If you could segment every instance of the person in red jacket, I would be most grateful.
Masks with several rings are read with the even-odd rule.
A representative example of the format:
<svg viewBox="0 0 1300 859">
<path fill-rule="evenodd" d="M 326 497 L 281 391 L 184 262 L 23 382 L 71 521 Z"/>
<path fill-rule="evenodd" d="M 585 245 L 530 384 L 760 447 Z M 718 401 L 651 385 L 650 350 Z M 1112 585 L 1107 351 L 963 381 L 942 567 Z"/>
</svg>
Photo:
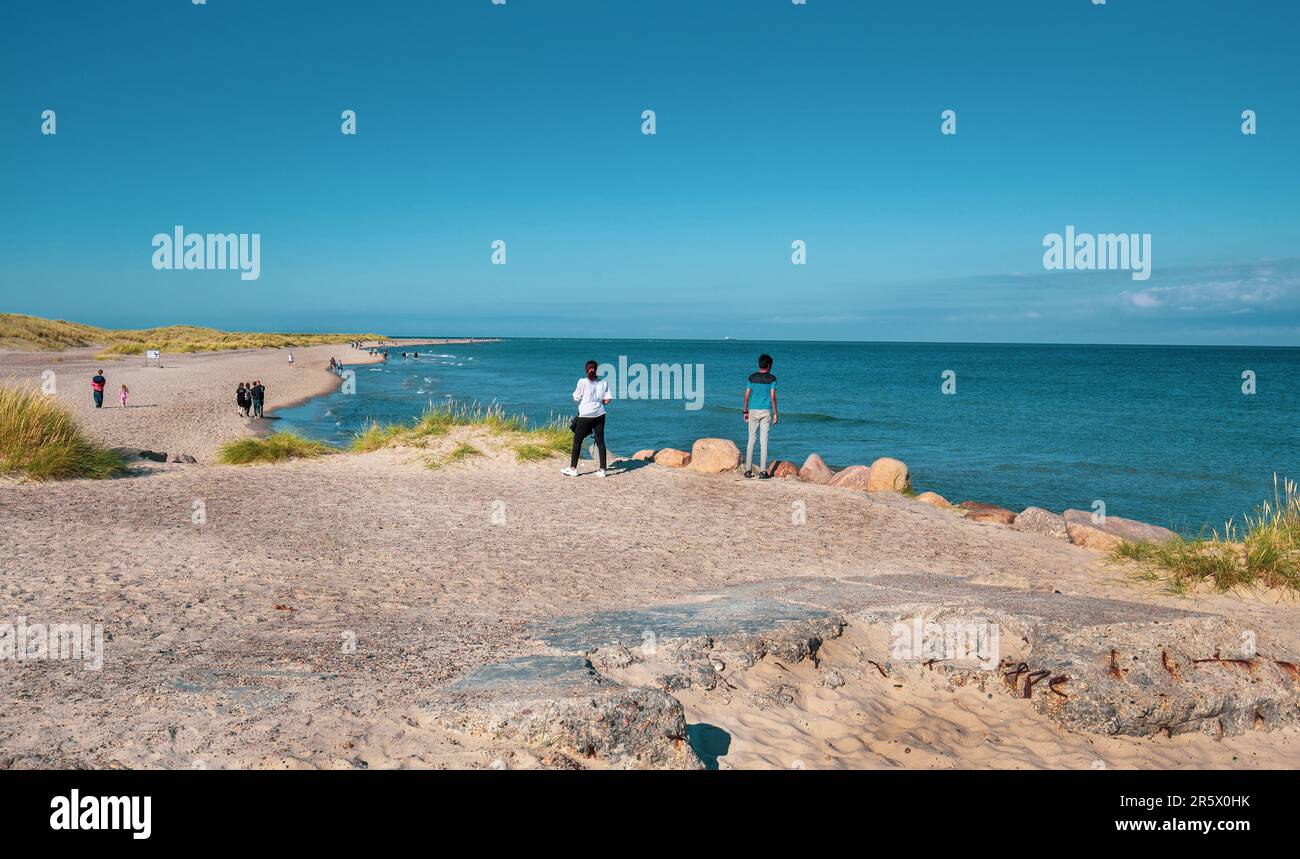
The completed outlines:
<svg viewBox="0 0 1300 859">
<path fill-rule="evenodd" d="M 102 369 L 91 379 L 92 394 L 94 402 L 95 408 L 101 408 L 103 404 L 104 391 L 107 381 Z"/>
</svg>

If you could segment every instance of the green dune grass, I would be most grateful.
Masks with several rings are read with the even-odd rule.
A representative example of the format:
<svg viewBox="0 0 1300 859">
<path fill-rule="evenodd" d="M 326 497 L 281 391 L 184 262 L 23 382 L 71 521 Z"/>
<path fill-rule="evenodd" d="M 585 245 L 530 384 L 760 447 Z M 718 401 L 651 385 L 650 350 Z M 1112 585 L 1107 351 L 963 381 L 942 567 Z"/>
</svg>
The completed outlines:
<svg viewBox="0 0 1300 859">
<path fill-rule="evenodd" d="M 1146 579 L 1165 582 L 1171 591 L 1182 593 L 1203 582 L 1211 582 L 1217 591 L 1257 586 L 1300 592 L 1300 492 L 1292 479 L 1279 482 L 1275 475 L 1274 499 L 1267 500 L 1237 522 L 1229 520 L 1222 531 L 1193 539 L 1175 537 L 1160 543 L 1123 542 L 1112 551 L 1112 559 L 1137 562 Z"/>
<path fill-rule="evenodd" d="M 36 480 L 51 480 L 81 478 L 104 479 L 126 471 L 125 462 L 118 455 L 95 444 L 84 436 L 71 413 L 54 399 L 33 389 L 0 385 L 0 474 L 14 474 Z"/>
<path fill-rule="evenodd" d="M 222 444 L 218 452 L 218 461 L 223 464 L 240 465 L 280 462 L 295 459 L 311 459 L 335 453 L 337 449 L 291 432 L 277 432 L 265 438 L 244 438 Z"/>
<path fill-rule="evenodd" d="M 353 452 L 366 452 L 389 446 L 426 446 L 429 439 L 445 435 L 451 427 L 461 426 L 482 428 L 493 434 L 507 437 L 511 448 L 519 461 L 533 461 L 569 451 L 572 435 L 560 418 L 538 426 L 531 426 L 524 415 L 508 415 L 499 406 L 474 404 L 447 404 L 429 405 L 420 417 L 408 423 L 370 424 L 353 437 L 350 447 Z"/>
</svg>

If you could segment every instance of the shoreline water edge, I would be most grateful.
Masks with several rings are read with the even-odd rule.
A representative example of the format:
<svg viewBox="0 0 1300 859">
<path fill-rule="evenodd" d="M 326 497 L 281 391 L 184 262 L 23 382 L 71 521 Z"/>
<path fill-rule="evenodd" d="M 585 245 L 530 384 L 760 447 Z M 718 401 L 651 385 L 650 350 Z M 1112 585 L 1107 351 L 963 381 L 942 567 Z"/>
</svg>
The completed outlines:
<svg viewBox="0 0 1300 859">
<path fill-rule="evenodd" d="M 626 454 L 637 450 L 688 447 L 695 438 L 723 437 L 746 443 L 741 401 L 750 364 L 763 347 L 776 352 L 781 401 L 780 425 L 771 432 L 770 456 L 800 464 L 815 452 L 835 471 L 887 456 L 907 461 L 917 482 L 953 500 L 976 498 L 1010 508 L 1081 509 L 1149 521 L 1189 536 L 1221 528 L 1273 496 L 1273 477 L 1292 477 L 1276 454 L 1300 398 L 1291 370 L 1298 356 L 1294 350 L 1063 347 L 999 345 L 749 343 L 745 342 L 504 339 L 490 348 L 448 349 L 413 360 L 394 357 L 385 367 L 357 367 L 357 397 L 334 392 L 307 404 L 279 410 L 285 427 L 341 448 L 368 425 L 411 422 L 426 408 L 448 403 L 493 405 L 538 424 L 568 417 L 573 379 L 585 359 L 596 358 L 616 397 L 605 433 L 611 450 Z M 1269 387 L 1257 395 L 1244 392 L 1237 366 L 1249 366 Z M 1112 408 L 1116 396 L 1129 401 L 1123 410 Z M 1095 375 L 1117 380 L 1097 386 Z"/>
<path fill-rule="evenodd" d="M 157 439 L 179 423 L 186 432 L 175 445 L 185 454 L 209 460 L 218 444 L 243 435 L 264 438 L 282 429 L 293 429 L 341 448 L 369 422 L 400 423 L 415 420 L 423 409 L 441 403 L 497 404 L 508 414 L 525 414 L 536 422 L 542 407 L 550 419 L 562 414 L 552 395 L 565 384 L 539 383 L 524 396 L 508 390 L 505 403 L 493 396 L 493 382 L 504 371 L 495 366 L 485 377 L 486 346 L 516 348 L 517 341 L 498 338 L 392 338 L 374 343 L 310 346 L 299 350 L 273 349 L 168 355 L 165 368 L 141 367 L 129 359 L 106 360 L 75 349 L 65 353 L 0 353 L 0 375 L 41 377 L 49 372 L 65 379 L 58 389 L 93 435 L 115 446 L 176 449 Z M 1007 491 L 1006 467 L 994 465 L 980 472 L 991 481 L 968 480 L 967 487 L 944 485 L 928 456 L 938 444 L 927 438 L 921 452 L 871 443 L 865 459 L 834 457 L 817 448 L 806 453 L 791 451 L 791 439 L 810 445 L 809 425 L 823 438 L 871 437 L 876 429 L 834 412 L 828 417 L 802 412 L 799 392 L 784 399 L 780 426 L 773 436 L 771 469 L 785 475 L 803 473 L 810 457 L 817 456 L 842 486 L 857 477 L 864 484 L 872 462 L 883 457 L 906 461 L 921 489 L 973 511 L 977 504 L 1007 510 L 1085 511 L 1096 522 L 1112 517 L 1145 521 L 1192 538 L 1267 499 L 1273 472 L 1265 474 L 1264 492 L 1251 492 L 1249 504 L 1220 518 L 1134 513 L 1132 505 L 1112 501 L 1113 493 L 1043 495 L 1041 491 L 1018 495 L 1016 486 Z M 696 438 L 727 438 L 744 445 L 745 432 L 738 411 L 714 394 L 703 404 L 704 364 L 698 364 L 694 403 L 682 384 L 679 401 L 628 401 L 640 422 L 628 421 L 629 413 L 619 409 L 610 423 L 611 449 L 620 454 L 688 448 Z M 92 410 L 76 392 L 77 375 L 94 373 L 101 364 L 107 366 L 114 388 L 120 378 L 134 392 L 128 420 L 106 418 L 116 409 Z M 265 420 L 231 420 L 219 403 L 228 397 L 232 379 L 265 380 L 269 391 Z M 614 390 L 624 395 L 635 388 L 625 354 L 601 366 L 620 375 Z M 331 437 L 298 415 L 322 408 L 339 428 Z M 603 343 L 554 344 L 544 345 L 580 354 L 609 352 Z M 350 374 L 366 379 L 357 396 L 340 396 Z M 1028 461 L 1017 474 L 1043 485 L 1040 466 Z M 1125 470 L 1138 475 L 1150 470 L 1150 463 L 1138 463 Z M 352 414 L 330 415 L 341 403 L 354 410 Z M 508 376 L 519 363 L 513 359 L 501 365 Z M 287 353 L 297 351 L 297 364 L 287 368 Z M 995 510 L 976 511 L 972 515 L 1009 516 Z M 782 384 L 794 389 L 799 376 L 792 374 Z M 421 353 L 420 361 L 403 360 L 402 353 Z M 389 363 L 370 350 L 388 349 Z M 333 358 L 339 359 L 340 373 L 328 369 Z M 1160 491 L 1177 501 L 1176 487 Z M 658 439 L 641 433 L 647 428 L 661 433 Z M 1001 479 L 1003 490 L 983 489 Z M 431 353 L 436 347 L 472 347 Z M 722 379 L 711 384 L 733 386 L 734 379 Z M 746 355 L 754 344 L 736 344 Z M 202 378 L 175 377 L 181 370 Z M 470 386 L 474 396 L 456 396 Z M 1134 484 L 1143 483 L 1121 474 L 1119 478 Z M 70 397 L 66 376 L 74 375 Z M 157 391 L 153 402 L 141 398 Z"/>
</svg>

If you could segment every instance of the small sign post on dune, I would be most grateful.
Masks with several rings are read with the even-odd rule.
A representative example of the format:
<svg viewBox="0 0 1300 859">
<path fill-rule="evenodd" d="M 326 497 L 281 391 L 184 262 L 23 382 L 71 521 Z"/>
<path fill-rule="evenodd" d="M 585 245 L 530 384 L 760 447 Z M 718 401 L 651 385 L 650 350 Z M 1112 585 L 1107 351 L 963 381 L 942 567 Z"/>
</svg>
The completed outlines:
<svg viewBox="0 0 1300 859">
<path fill-rule="evenodd" d="M 148 367 L 152 361 L 153 365 L 161 368 L 160 350 L 146 350 L 145 355 L 145 366 Z"/>
</svg>

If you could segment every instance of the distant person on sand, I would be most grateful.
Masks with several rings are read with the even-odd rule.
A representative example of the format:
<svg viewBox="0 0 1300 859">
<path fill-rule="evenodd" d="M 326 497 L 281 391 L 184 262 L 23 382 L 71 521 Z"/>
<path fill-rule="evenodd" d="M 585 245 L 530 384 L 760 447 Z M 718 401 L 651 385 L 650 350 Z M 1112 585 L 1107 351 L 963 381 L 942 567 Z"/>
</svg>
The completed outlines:
<svg viewBox="0 0 1300 859">
<path fill-rule="evenodd" d="M 291 368 L 293 367 L 294 363 L 294 358 L 292 352 L 288 352 L 288 362 Z"/>
<path fill-rule="evenodd" d="M 122 409 L 127 407 L 127 403 L 129 391 L 125 384 L 120 384 L 119 399 Z"/>
<path fill-rule="evenodd" d="M 241 416 L 247 417 L 250 402 L 247 383 L 242 382 L 237 386 L 236 397 L 237 408 Z"/>
<path fill-rule="evenodd" d="M 263 414 L 263 406 L 265 395 L 265 389 L 260 380 L 255 380 L 253 386 L 249 392 L 251 402 L 252 416 L 256 418 L 262 418 Z"/>
<path fill-rule="evenodd" d="M 102 408 L 104 392 L 107 381 L 101 368 L 91 380 L 92 394 L 95 408 Z"/>
<path fill-rule="evenodd" d="M 771 355 L 761 354 L 758 360 L 758 371 L 749 376 L 743 404 L 743 417 L 748 427 L 748 440 L 744 478 L 753 478 L 752 462 L 756 431 L 760 441 L 760 479 L 768 479 L 767 460 L 769 429 L 778 421 L 776 389 L 776 377 L 770 372 L 773 362 Z"/>
<path fill-rule="evenodd" d="M 570 467 L 561 472 L 567 476 L 577 476 L 577 469 L 582 443 L 588 435 L 594 435 L 599 454 L 599 470 L 594 473 L 599 477 L 606 477 L 607 451 L 604 438 L 604 431 L 606 412 L 604 407 L 611 399 L 607 382 L 597 379 L 598 364 L 593 360 L 586 363 L 584 377 L 580 378 L 572 397 L 578 404 L 578 415 L 572 423 L 573 437 Z"/>
</svg>

